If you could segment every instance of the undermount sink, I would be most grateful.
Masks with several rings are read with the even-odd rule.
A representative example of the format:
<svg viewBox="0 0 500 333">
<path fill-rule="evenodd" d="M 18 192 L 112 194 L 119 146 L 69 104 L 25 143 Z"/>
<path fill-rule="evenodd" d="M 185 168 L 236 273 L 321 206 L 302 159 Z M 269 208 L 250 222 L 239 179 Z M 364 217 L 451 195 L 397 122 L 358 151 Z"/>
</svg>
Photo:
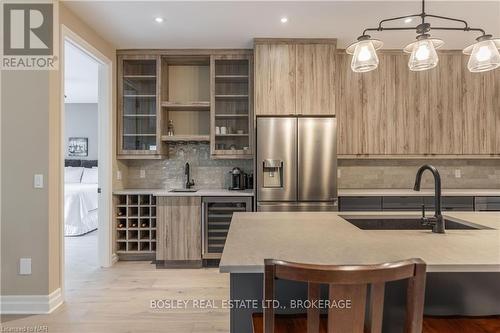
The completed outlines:
<svg viewBox="0 0 500 333">
<path fill-rule="evenodd" d="M 185 188 L 187 189 L 181 188 L 183 189 L 173 189 L 168 192 L 180 192 L 191 193 L 196 192 L 199 190 L 197 189 L 188 188 L 190 189 Z"/>
<path fill-rule="evenodd" d="M 420 217 L 410 216 L 379 216 L 357 215 L 346 215 L 341 217 L 361 230 L 429 230 L 433 227 L 422 225 Z M 492 229 L 487 227 L 468 222 L 455 220 L 445 216 L 444 219 L 446 230 L 471 230 Z"/>
</svg>

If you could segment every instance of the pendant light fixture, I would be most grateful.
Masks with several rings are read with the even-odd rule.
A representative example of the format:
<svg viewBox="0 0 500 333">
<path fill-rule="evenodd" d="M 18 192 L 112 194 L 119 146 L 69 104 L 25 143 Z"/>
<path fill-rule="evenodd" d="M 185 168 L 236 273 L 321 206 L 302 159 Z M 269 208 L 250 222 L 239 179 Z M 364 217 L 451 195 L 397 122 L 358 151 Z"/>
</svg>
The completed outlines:
<svg viewBox="0 0 500 333">
<path fill-rule="evenodd" d="M 492 35 L 486 34 L 484 30 L 479 28 L 471 28 L 465 20 L 429 14 L 425 13 L 425 0 L 422 0 L 422 12 L 419 14 L 403 16 L 381 20 L 376 28 L 366 28 L 356 42 L 347 47 L 346 53 L 353 55 L 351 67 L 354 72 L 367 72 L 376 69 L 379 63 L 376 51 L 382 47 L 383 43 L 379 40 L 373 39 L 366 32 L 371 31 L 415 30 L 417 34 L 417 40 L 404 47 L 403 51 L 410 54 L 408 65 L 409 69 L 413 71 L 422 71 L 437 67 L 439 60 L 436 50 L 445 44 L 441 39 L 431 37 L 430 30 L 446 30 L 471 32 L 478 32 L 483 34 L 476 39 L 476 43 L 469 46 L 463 50 L 463 53 L 470 56 L 468 63 L 468 69 L 472 72 L 482 72 L 492 70 L 500 67 L 500 38 L 493 38 Z M 401 20 L 408 22 L 417 17 L 422 21 L 415 27 L 383 27 L 386 22 Z M 430 23 L 425 21 L 428 17 L 442 20 L 458 22 L 462 27 L 431 27 Z"/>
<path fill-rule="evenodd" d="M 351 67 L 354 72 L 367 72 L 375 69 L 378 67 L 379 61 L 376 50 L 380 49 L 383 45 L 381 41 L 373 39 L 368 35 L 365 35 L 358 38 L 358 42 L 350 46 L 346 49 L 346 53 L 354 55 L 351 62 Z"/>
</svg>

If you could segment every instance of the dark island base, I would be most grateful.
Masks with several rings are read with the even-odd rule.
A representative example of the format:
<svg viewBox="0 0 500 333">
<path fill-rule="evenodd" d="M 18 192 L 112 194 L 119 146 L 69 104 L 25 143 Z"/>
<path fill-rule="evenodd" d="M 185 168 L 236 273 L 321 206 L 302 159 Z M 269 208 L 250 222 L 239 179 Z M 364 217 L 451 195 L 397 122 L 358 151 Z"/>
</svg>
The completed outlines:
<svg viewBox="0 0 500 333">
<path fill-rule="evenodd" d="M 425 315 L 449 316 L 450 315 L 481 316 L 496 315 L 500 314 L 500 273 L 427 273 L 425 308 Z M 251 315 L 255 312 L 262 312 L 261 305 L 263 290 L 263 274 L 255 273 L 243 274 L 231 273 L 230 278 L 230 296 L 233 307 L 230 313 L 230 333 L 252 333 L 252 324 Z M 404 326 L 406 281 L 390 282 L 386 285 L 383 329 L 384 333 L 402 332 Z M 289 308 L 290 300 L 307 300 L 307 288 L 306 283 L 278 280 L 276 284 L 276 298 L 284 308 L 276 311 L 276 313 L 289 313 L 306 312 Z M 323 286 L 322 293 L 322 298 L 327 299 L 327 286 Z M 249 300 L 255 301 L 250 307 Z M 257 304 L 257 308 L 252 307 Z"/>
</svg>

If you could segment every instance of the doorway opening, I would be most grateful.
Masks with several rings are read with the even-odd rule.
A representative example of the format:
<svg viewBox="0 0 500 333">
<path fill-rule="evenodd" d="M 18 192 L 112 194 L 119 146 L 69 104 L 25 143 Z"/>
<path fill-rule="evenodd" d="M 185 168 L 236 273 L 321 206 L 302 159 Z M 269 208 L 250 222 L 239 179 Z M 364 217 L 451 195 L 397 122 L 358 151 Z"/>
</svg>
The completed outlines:
<svg viewBox="0 0 500 333">
<path fill-rule="evenodd" d="M 98 126 L 98 88 L 99 84 L 98 71 L 99 63 L 71 41 L 64 40 L 64 140 L 66 147 L 64 156 L 65 160 L 64 177 L 64 220 L 66 285 L 80 277 L 92 273 L 99 268 L 98 253 L 98 209 L 98 173 L 99 169 L 98 152 L 99 145 Z"/>
<path fill-rule="evenodd" d="M 64 166 L 63 179 L 63 213 L 61 271 L 61 276 L 63 295 L 65 290 L 77 290 L 83 287 L 81 283 L 101 268 L 111 266 L 113 261 L 111 230 L 112 150 L 112 112 L 111 108 L 112 76 L 112 62 L 91 45 L 63 25 L 62 30 L 62 56 L 61 84 L 62 88 L 61 105 L 61 131 L 62 153 Z"/>
</svg>

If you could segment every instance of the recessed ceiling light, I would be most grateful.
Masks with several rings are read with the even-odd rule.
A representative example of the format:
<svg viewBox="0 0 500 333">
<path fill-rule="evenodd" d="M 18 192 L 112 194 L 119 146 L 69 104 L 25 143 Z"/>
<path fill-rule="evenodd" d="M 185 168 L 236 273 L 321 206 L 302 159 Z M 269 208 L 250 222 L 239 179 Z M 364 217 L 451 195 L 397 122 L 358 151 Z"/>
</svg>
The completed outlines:
<svg viewBox="0 0 500 333">
<path fill-rule="evenodd" d="M 413 18 L 406 18 L 404 21 L 404 23 L 408 23 L 407 24 L 412 22 L 413 20 Z"/>
<path fill-rule="evenodd" d="M 280 19 L 281 23 L 287 23 L 288 22 L 288 18 L 287 17 L 283 17 Z"/>
<path fill-rule="evenodd" d="M 161 23 L 165 20 L 161 17 L 156 17 L 155 20 L 157 23 Z"/>
</svg>

